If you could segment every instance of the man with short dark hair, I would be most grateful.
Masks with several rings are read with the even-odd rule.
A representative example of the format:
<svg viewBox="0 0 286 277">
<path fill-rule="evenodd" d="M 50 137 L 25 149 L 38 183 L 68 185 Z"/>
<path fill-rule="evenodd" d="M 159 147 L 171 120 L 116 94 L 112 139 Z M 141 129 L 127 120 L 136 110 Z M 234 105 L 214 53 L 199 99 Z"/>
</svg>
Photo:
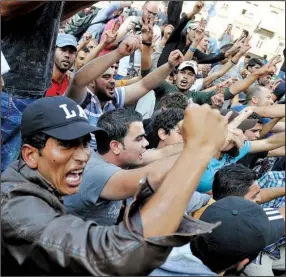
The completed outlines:
<svg viewBox="0 0 286 277">
<path fill-rule="evenodd" d="M 179 108 L 184 110 L 188 105 L 189 103 L 188 98 L 183 94 L 179 92 L 175 92 L 173 93 L 167 94 L 166 96 L 162 97 L 161 102 L 161 109 L 164 110 L 170 108 Z"/>
<path fill-rule="evenodd" d="M 87 56 L 90 52 L 90 50 L 86 47 L 84 47 L 84 48 L 79 51 L 78 51 L 75 61 L 75 72 L 77 71 L 84 66 L 85 62 L 86 55 Z"/>
<path fill-rule="evenodd" d="M 142 120 L 142 115 L 130 108 L 125 109 L 119 109 L 107 112 L 100 117 L 97 125 L 103 129 L 108 133 L 108 138 L 97 136 L 97 152 L 93 153 L 85 171 L 79 193 L 72 196 L 65 197 L 65 205 L 71 213 L 81 217 L 86 220 L 93 220 L 103 225 L 111 225 L 116 224 L 123 201 L 133 196 L 138 188 L 138 182 L 145 175 L 154 176 L 152 181 L 153 187 L 157 184 L 160 184 L 176 160 L 178 155 L 182 148 L 182 143 L 179 145 L 172 145 L 166 148 L 155 150 L 145 150 L 149 143 L 145 138 L 145 132 Z M 185 116 L 182 111 L 182 118 Z"/>
<path fill-rule="evenodd" d="M 236 196 L 243 197 L 248 200 L 261 204 L 271 201 L 276 198 L 284 196 L 285 192 L 285 187 L 277 188 L 275 190 L 270 188 L 264 189 L 260 189 L 260 188 L 257 182 L 258 178 L 258 175 L 250 169 L 240 164 L 233 164 L 224 167 L 216 172 L 214 179 L 212 192 L 214 200 L 219 200 L 228 196 Z"/>
<path fill-rule="evenodd" d="M 19 160 L 10 165 L 1 177 L 1 206 L 2 250 L 2 271 L 14 275 L 74 275 L 145 275 L 149 273 L 165 260 L 173 247 L 182 245 L 188 242 L 191 236 L 211 231 L 215 225 L 197 221 L 193 222 L 187 218 L 182 219 L 184 212 L 200 176 L 210 157 L 224 142 L 225 120 L 208 107 L 191 108 L 186 110 L 185 121 L 183 127 L 185 146 L 174 167 L 160 184 L 160 188 L 154 193 L 151 175 L 142 180 L 134 202 L 128 207 L 123 221 L 117 226 L 106 227 L 98 226 L 94 221 L 85 221 L 73 215 L 68 215 L 62 201 L 62 196 L 74 194 L 78 191 L 83 172 L 90 156 L 89 140 L 91 132 L 98 132 L 104 140 L 106 133 L 102 130 L 89 124 L 83 109 L 73 101 L 65 97 L 58 96 L 36 100 L 26 108 L 23 114 L 21 127 L 23 143 Z M 173 176 L 182 176 L 179 190 L 173 186 Z M 196 149 L 206 148 L 199 161 L 194 160 Z M 203 131 L 197 121 L 205 122 Z M 191 176 L 187 169 L 186 164 L 192 167 Z M 193 140 L 192 132 L 199 135 Z M 162 212 L 158 212 L 158 206 L 162 206 Z M 188 230 L 187 235 L 183 230 Z"/>
<path fill-rule="evenodd" d="M 69 76 L 67 73 L 73 65 L 76 58 L 77 50 L 77 42 L 75 37 L 69 34 L 58 34 L 56 43 L 56 47 L 54 61 L 52 81 L 52 85 L 47 91 L 45 97 L 54 96 L 58 96 L 64 94 L 69 84 Z"/>
<path fill-rule="evenodd" d="M 215 200 L 219 200 L 229 196 L 238 196 L 256 203 L 262 204 L 267 214 L 273 217 L 269 220 L 273 220 L 277 217 L 281 217 L 283 209 L 285 210 L 285 172 L 281 173 L 272 171 L 271 176 L 276 176 L 282 178 L 284 175 L 284 186 L 276 187 L 279 181 L 282 183 L 283 179 L 277 178 L 276 183 L 272 184 L 274 187 L 267 186 L 266 188 L 261 188 L 262 184 L 262 180 L 269 180 L 270 175 L 258 179 L 258 176 L 251 169 L 239 164 L 233 164 L 220 169 L 215 175 L 213 186 L 213 197 Z M 277 242 L 272 245 L 268 245 L 261 254 L 257 257 L 255 262 L 246 267 L 245 273 L 249 276 L 257 276 L 261 274 L 264 274 L 268 276 L 273 276 L 272 269 L 285 270 L 285 237 L 281 237 Z M 280 205 L 278 206 L 270 206 L 265 204 L 276 199 Z"/>
<path fill-rule="evenodd" d="M 158 149 L 163 147 L 177 143 L 181 143 L 183 140 L 180 129 L 178 123 L 184 119 L 184 110 L 180 109 L 171 108 L 169 109 L 164 110 L 166 111 L 161 111 L 155 114 L 153 119 L 152 120 L 152 125 L 154 136 L 156 139 L 156 146 Z"/>
</svg>

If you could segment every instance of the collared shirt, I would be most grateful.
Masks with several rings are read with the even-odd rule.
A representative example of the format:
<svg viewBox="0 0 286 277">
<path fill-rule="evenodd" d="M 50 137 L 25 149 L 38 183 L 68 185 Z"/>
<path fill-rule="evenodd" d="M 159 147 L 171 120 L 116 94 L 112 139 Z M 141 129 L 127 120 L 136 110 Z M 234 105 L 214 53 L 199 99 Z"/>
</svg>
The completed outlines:
<svg viewBox="0 0 286 277">
<path fill-rule="evenodd" d="M 87 90 L 86 95 L 82 101 L 79 104 L 83 107 L 88 118 L 88 122 L 92 125 L 97 126 L 97 122 L 100 116 L 105 112 L 115 110 L 115 109 L 124 107 L 125 97 L 125 87 L 121 87 L 119 88 L 115 88 L 115 94 L 114 99 L 106 102 L 103 108 L 102 109 L 101 104 L 97 96 L 88 89 Z M 95 148 L 96 144 L 95 137 L 92 133 L 92 139 L 89 145 L 93 148 Z"/>
<path fill-rule="evenodd" d="M 56 80 L 52 79 L 52 85 L 47 91 L 45 96 L 47 97 L 54 96 L 58 96 L 63 95 L 68 87 L 69 83 L 69 79 L 67 74 L 65 74 L 62 83 L 58 83 Z"/>
<path fill-rule="evenodd" d="M 273 171 L 265 173 L 261 178 L 258 179 L 258 185 L 262 188 L 268 188 L 285 187 L 285 171 Z M 279 208 L 285 204 L 285 196 L 283 196 L 275 199 L 269 202 L 262 204 L 263 208 Z"/>
</svg>

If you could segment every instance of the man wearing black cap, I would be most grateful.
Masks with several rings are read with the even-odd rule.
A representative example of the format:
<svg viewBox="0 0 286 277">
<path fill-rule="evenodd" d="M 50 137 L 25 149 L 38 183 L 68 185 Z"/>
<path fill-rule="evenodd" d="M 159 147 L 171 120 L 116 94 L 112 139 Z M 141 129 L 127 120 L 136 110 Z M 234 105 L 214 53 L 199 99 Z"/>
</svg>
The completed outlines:
<svg viewBox="0 0 286 277">
<path fill-rule="evenodd" d="M 85 167 L 90 155 L 89 141 L 91 131 L 106 136 L 104 131 L 89 124 L 83 109 L 70 99 L 59 96 L 39 99 L 30 104 L 23 113 L 21 128 L 22 134 L 22 145 L 20 158 L 8 167 L 2 176 L 1 192 L 2 264 L 2 274 L 17 275 L 52 275 L 56 274 L 67 275 L 146 275 L 165 261 L 173 246 L 180 246 L 188 242 L 191 236 L 211 231 L 215 225 L 194 221 L 188 218 L 182 218 L 188 203 L 202 172 L 209 160 L 225 141 L 226 120 L 208 107 L 200 107 L 193 109 L 186 109 L 185 121 L 183 126 L 185 146 L 175 165 L 153 196 L 152 181 L 148 178 L 142 179 L 134 201 L 127 209 L 123 221 L 119 225 L 107 227 L 99 226 L 93 221 L 85 221 L 75 216 L 67 214 L 62 201 L 62 196 L 77 193 Z M 205 146 L 205 152 L 200 154 L 200 162 L 194 159 L 199 154 L 195 151 Z M 173 186 L 174 176 L 180 183 L 180 190 Z M 187 165 L 193 166 L 191 173 L 186 170 Z M 204 129 L 197 123 L 204 122 Z M 162 207 L 162 212 L 158 211 L 158 207 Z M 193 133 L 198 134 L 194 140 Z M 183 230 L 188 230 L 187 235 Z"/>
<path fill-rule="evenodd" d="M 248 200 L 234 196 L 230 196 L 220 200 L 208 207 L 202 215 L 200 219 L 210 223 L 220 221 L 223 223 L 211 233 L 202 235 L 191 243 L 191 247 L 193 254 L 212 270 L 218 273 L 231 269 L 235 271 L 242 271 L 247 264 L 256 258 L 259 252 L 266 246 L 275 242 L 284 235 L 285 231 L 284 221 L 282 215 L 278 213 L 278 220 L 272 220 L 273 214 L 263 210 L 260 206 Z"/>
</svg>

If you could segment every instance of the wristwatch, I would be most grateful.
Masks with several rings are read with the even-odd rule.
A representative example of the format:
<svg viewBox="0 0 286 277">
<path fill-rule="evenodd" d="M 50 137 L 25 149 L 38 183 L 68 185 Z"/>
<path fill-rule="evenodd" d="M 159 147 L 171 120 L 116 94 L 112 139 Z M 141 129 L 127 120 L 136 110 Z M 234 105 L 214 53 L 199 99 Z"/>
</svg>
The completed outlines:
<svg viewBox="0 0 286 277">
<path fill-rule="evenodd" d="M 148 42 L 143 41 L 142 40 L 142 44 L 147 46 L 151 46 L 153 44 Z"/>
</svg>

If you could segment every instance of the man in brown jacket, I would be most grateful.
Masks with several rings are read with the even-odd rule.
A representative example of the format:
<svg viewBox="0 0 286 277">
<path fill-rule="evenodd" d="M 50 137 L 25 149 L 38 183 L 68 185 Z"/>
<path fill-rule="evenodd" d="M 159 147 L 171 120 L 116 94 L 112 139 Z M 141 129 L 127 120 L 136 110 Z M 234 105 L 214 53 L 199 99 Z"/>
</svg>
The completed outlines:
<svg viewBox="0 0 286 277">
<path fill-rule="evenodd" d="M 104 131 L 88 124 L 84 111 L 72 100 L 61 96 L 36 100 L 25 109 L 21 126 L 22 138 L 21 157 L 7 168 L 2 177 L 1 196 L 2 253 L 5 249 L 4 259 L 2 256 L 2 272 L 12 274 L 53 275 L 146 275 L 163 263 L 173 247 L 180 246 L 190 241 L 190 237 L 211 231 L 216 225 L 194 220 L 183 215 L 190 198 L 198 183 L 202 174 L 211 158 L 225 142 L 226 120 L 216 111 L 207 106 L 197 107 L 190 107 L 186 109 L 182 133 L 184 140 L 184 148 L 173 167 L 155 193 L 152 187 L 153 176 L 150 174 L 142 180 L 134 201 L 126 210 L 123 222 L 115 226 L 98 226 L 94 221 L 84 221 L 76 216 L 67 214 L 62 201 L 62 196 L 76 193 L 81 182 L 83 172 L 90 155 L 89 141 L 91 132 L 96 132 L 105 137 Z"/>
</svg>

